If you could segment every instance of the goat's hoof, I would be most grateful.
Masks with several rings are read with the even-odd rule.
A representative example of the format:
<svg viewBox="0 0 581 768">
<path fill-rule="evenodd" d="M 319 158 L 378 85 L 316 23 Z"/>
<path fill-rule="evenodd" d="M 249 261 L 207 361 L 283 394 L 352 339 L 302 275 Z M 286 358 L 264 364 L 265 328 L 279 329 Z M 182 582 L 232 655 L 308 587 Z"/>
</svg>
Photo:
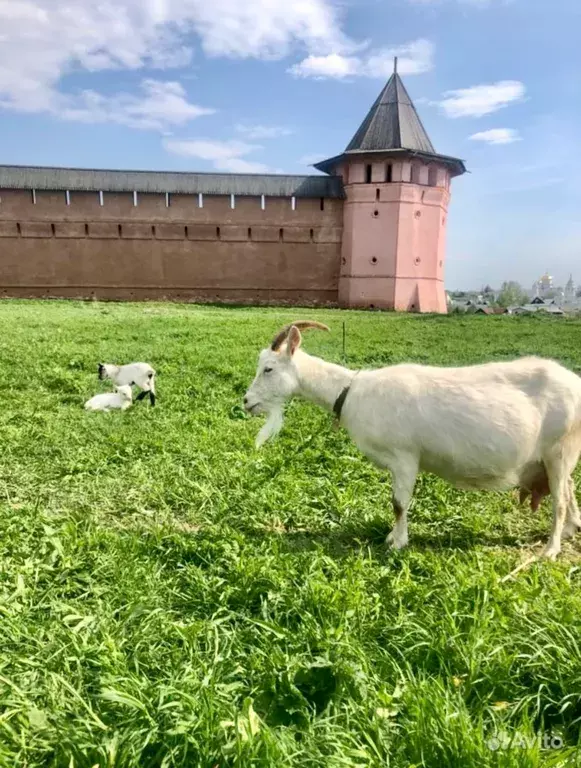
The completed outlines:
<svg viewBox="0 0 581 768">
<path fill-rule="evenodd" d="M 403 548 L 407 545 L 408 541 L 408 536 L 397 536 L 393 531 L 389 533 L 386 539 L 386 546 L 395 550 L 399 550 Z"/>
<path fill-rule="evenodd" d="M 581 527 L 578 523 L 572 522 L 568 522 L 563 529 L 562 538 L 567 539 L 574 537 L 581 529 Z"/>
<path fill-rule="evenodd" d="M 541 555 L 545 558 L 552 561 L 555 561 L 560 551 L 560 547 L 554 546 L 547 546 Z"/>
</svg>

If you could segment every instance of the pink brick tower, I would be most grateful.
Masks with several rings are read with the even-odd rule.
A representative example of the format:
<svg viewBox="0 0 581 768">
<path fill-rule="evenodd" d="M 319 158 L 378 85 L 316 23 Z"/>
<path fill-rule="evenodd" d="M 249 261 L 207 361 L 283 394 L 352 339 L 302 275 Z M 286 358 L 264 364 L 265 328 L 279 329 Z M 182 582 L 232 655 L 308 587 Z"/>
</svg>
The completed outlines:
<svg viewBox="0 0 581 768">
<path fill-rule="evenodd" d="M 344 307 L 371 307 L 409 311 L 447 313 L 444 287 L 445 233 L 451 178 L 463 174 L 466 170 L 461 160 L 436 153 L 397 71 L 397 58 L 394 63 L 394 72 L 345 150 L 342 154 L 316 164 L 316 168 L 328 174 L 342 176 L 345 192 L 344 227 L 338 301 Z"/>
</svg>

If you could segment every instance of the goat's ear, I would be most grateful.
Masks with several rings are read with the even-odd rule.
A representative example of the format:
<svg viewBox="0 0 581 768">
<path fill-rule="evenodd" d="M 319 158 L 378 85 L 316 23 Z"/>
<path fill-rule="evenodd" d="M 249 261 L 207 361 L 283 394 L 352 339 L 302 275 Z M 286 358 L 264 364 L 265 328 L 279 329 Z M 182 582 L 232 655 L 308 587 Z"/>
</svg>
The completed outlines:
<svg viewBox="0 0 581 768">
<path fill-rule="evenodd" d="M 299 347 L 300 347 L 302 339 L 301 334 L 297 327 L 293 325 L 290 329 L 288 334 L 287 339 L 286 351 L 288 356 L 292 356 Z"/>
</svg>

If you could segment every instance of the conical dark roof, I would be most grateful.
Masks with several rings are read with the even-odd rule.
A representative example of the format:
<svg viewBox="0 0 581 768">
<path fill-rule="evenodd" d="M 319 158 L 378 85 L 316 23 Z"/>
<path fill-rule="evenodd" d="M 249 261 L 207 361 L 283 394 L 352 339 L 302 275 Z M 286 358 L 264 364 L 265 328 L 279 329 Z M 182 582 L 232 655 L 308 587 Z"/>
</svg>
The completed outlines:
<svg viewBox="0 0 581 768">
<path fill-rule="evenodd" d="M 466 173 L 464 162 L 457 158 L 439 154 L 435 150 L 425 130 L 413 104 L 397 72 L 397 59 L 394 59 L 394 72 L 343 153 L 321 161 L 313 165 L 316 169 L 330 175 L 334 175 L 342 163 L 349 158 L 377 153 L 384 159 L 390 158 L 416 156 L 424 158 L 428 162 L 435 160 L 447 166 L 452 176 L 456 176 Z"/>
<path fill-rule="evenodd" d="M 424 128 L 413 104 L 398 74 L 394 72 L 345 150 L 346 152 L 359 151 L 383 151 L 401 149 L 436 154 L 435 150 Z"/>
</svg>

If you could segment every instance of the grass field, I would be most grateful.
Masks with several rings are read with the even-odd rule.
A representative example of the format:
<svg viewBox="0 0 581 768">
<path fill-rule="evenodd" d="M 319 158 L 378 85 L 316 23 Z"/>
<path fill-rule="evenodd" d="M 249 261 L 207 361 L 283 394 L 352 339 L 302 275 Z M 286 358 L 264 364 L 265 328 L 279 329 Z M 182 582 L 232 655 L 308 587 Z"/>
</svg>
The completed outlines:
<svg viewBox="0 0 581 768">
<path fill-rule="evenodd" d="M 546 503 L 537 514 L 518 509 L 515 494 L 462 493 L 429 476 L 420 477 L 410 517 L 410 548 L 394 554 L 382 544 L 391 525 L 390 482 L 364 459 L 326 413 L 307 403 L 292 402 L 280 438 L 256 453 L 253 442 L 262 420 L 245 418 L 239 403 L 254 373 L 257 354 L 284 322 L 306 316 L 328 323 L 333 333 L 305 333 L 304 349 L 342 363 L 342 322 L 347 322 L 346 363 L 355 368 L 409 360 L 450 365 L 508 358 L 528 353 L 552 356 L 581 371 L 581 321 L 508 317 L 426 317 L 350 312 L 78 303 L 5 302 L 0 304 L 0 592 L 0 766 L 21 767 L 299 766 L 333 768 L 352 766 L 577 766 L 581 713 L 581 542 L 567 543 L 558 562 L 535 564 L 511 580 L 500 582 L 549 532 L 550 511 Z M 82 402 L 107 387 L 96 380 L 97 362 L 150 361 L 158 371 L 158 406 L 139 403 L 124 414 L 86 414 Z M 548 740 L 558 734 L 564 745 L 551 749 Z"/>
</svg>

